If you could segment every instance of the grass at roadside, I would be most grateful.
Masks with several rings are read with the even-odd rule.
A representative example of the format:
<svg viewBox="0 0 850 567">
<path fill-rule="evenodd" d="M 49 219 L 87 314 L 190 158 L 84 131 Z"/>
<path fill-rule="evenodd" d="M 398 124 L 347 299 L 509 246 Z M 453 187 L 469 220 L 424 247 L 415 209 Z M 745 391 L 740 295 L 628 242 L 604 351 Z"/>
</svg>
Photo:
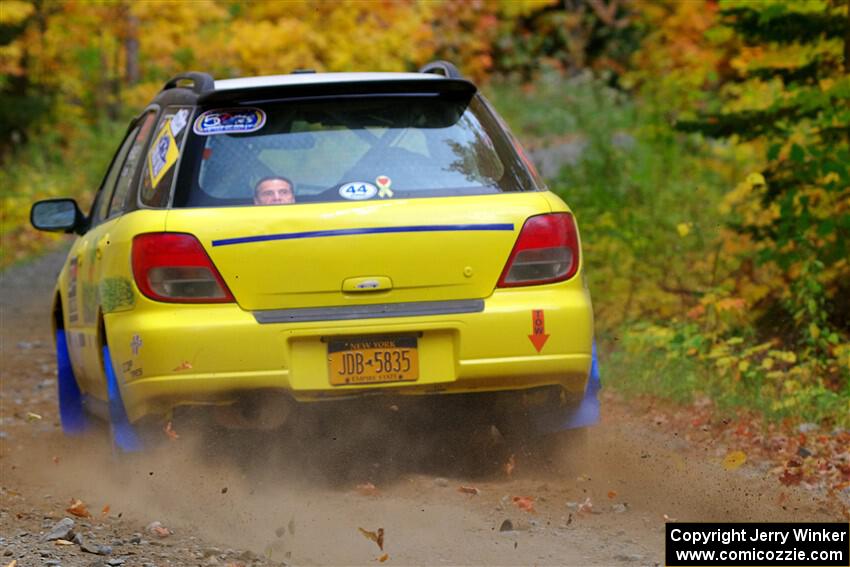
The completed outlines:
<svg viewBox="0 0 850 567">
<path fill-rule="evenodd" d="M 661 101 L 640 100 L 615 90 L 586 74 L 567 81 L 550 75 L 524 90 L 508 85 L 493 85 L 489 94 L 519 137 L 535 148 L 579 140 L 583 149 L 579 158 L 548 178 L 550 186 L 574 209 L 582 235 L 587 274 L 594 300 L 598 335 L 607 359 L 603 373 L 606 384 L 628 395 L 648 394 L 687 404 L 702 396 L 710 397 L 719 411 L 734 413 L 738 407 L 755 410 L 769 419 L 796 419 L 850 427 L 850 376 L 830 373 L 808 358 L 804 348 L 789 348 L 781 326 L 759 325 L 747 303 L 734 296 L 758 291 L 736 289 L 741 284 L 736 274 L 748 267 L 739 250 L 739 236 L 727 227 L 728 216 L 721 212 L 725 196 L 758 165 L 753 146 L 718 143 L 673 131 Z M 834 356 L 850 369 L 850 350 L 837 349 Z"/>
</svg>

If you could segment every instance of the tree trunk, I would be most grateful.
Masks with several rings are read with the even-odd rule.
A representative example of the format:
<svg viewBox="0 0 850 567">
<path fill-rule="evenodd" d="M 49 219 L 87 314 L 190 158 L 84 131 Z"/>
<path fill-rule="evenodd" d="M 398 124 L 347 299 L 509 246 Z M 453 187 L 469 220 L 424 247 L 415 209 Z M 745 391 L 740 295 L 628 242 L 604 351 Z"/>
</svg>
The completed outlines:
<svg viewBox="0 0 850 567">
<path fill-rule="evenodd" d="M 127 11 L 127 34 L 124 42 L 125 52 L 125 77 L 128 85 L 133 85 L 139 82 L 140 78 L 139 65 L 138 17 Z"/>
</svg>

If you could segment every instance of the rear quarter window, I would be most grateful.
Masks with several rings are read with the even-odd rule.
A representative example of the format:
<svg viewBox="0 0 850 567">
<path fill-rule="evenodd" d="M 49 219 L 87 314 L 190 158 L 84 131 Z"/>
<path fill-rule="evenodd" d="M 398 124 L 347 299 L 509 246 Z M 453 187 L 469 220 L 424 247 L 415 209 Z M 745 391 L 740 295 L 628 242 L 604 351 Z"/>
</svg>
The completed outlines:
<svg viewBox="0 0 850 567">
<path fill-rule="evenodd" d="M 109 218 L 122 214 L 127 208 L 129 195 L 131 194 L 140 160 L 144 152 L 145 146 L 156 118 L 156 113 L 150 110 L 143 118 L 124 162 L 118 173 L 114 192 L 109 205 L 108 214 Z"/>
<path fill-rule="evenodd" d="M 181 107 L 171 106 L 166 108 L 156 128 L 153 140 L 146 159 L 140 184 L 139 199 L 141 204 L 150 207 L 163 207 L 167 205 L 171 194 L 171 189 L 182 150 L 183 142 L 191 122 L 192 107 Z"/>
</svg>

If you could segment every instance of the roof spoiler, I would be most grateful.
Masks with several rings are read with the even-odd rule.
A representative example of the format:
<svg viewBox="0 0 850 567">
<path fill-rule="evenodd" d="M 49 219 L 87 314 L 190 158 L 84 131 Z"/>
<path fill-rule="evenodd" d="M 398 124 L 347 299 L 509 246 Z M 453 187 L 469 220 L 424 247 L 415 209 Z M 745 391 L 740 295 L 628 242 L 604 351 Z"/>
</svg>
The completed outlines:
<svg viewBox="0 0 850 567">
<path fill-rule="evenodd" d="M 215 87 L 215 80 L 210 74 L 201 72 L 191 71 L 175 75 L 163 85 L 162 91 L 178 88 L 187 88 L 180 83 L 191 82 L 191 90 L 198 95 L 203 95 L 214 91 Z M 463 79 L 463 76 L 455 65 L 450 62 L 443 60 L 436 60 L 426 64 L 419 69 L 419 73 L 428 73 L 441 75 L 449 79 Z M 294 70 L 292 74 L 311 73 L 316 73 L 312 70 L 303 69 Z"/>
<path fill-rule="evenodd" d="M 366 81 L 280 85 L 208 92 L 198 97 L 198 104 L 210 104 L 235 103 L 241 105 L 253 105 L 270 102 L 279 102 L 295 99 L 357 97 L 426 95 L 455 96 L 469 97 L 478 91 L 473 83 L 464 79 L 447 78 L 438 80 L 385 79 Z"/>
<path fill-rule="evenodd" d="M 447 61 L 441 60 L 436 60 L 426 64 L 419 69 L 419 73 L 427 73 L 440 74 L 447 78 L 454 79 L 462 79 L 463 76 L 455 65 Z"/>
<path fill-rule="evenodd" d="M 177 75 L 168 80 L 163 87 L 161 91 L 183 87 L 185 86 L 179 83 L 188 81 L 192 83 L 191 88 L 193 92 L 200 95 L 214 90 L 214 79 L 210 74 L 201 72 L 186 72 Z"/>
</svg>

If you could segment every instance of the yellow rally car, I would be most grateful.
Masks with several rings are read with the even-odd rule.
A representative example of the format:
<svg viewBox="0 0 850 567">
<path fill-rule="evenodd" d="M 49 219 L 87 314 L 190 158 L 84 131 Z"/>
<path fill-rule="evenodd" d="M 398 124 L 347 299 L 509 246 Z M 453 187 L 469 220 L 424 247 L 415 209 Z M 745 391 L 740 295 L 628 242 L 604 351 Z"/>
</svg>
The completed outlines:
<svg viewBox="0 0 850 567">
<path fill-rule="evenodd" d="M 60 415 L 66 433 L 81 431 L 90 412 L 109 419 L 117 445 L 129 451 L 140 446 L 134 425 L 170 416 L 186 406 L 209 406 L 225 424 L 273 428 L 304 403 L 369 395 L 430 396 L 494 393 L 494 412 L 505 397 L 543 429 L 586 425 L 596 419 L 598 376 L 593 372 L 593 319 L 574 216 L 560 198 L 548 191 L 503 122 L 477 90 L 449 63 L 433 62 L 417 73 L 311 73 L 215 81 L 203 72 L 175 76 L 132 123 L 107 172 L 88 216 L 69 198 L 35 203 L 30 216 L 35 228 L 79 234 L 58 279 L 53 308 L 58 354 Z"/>
</svg>

